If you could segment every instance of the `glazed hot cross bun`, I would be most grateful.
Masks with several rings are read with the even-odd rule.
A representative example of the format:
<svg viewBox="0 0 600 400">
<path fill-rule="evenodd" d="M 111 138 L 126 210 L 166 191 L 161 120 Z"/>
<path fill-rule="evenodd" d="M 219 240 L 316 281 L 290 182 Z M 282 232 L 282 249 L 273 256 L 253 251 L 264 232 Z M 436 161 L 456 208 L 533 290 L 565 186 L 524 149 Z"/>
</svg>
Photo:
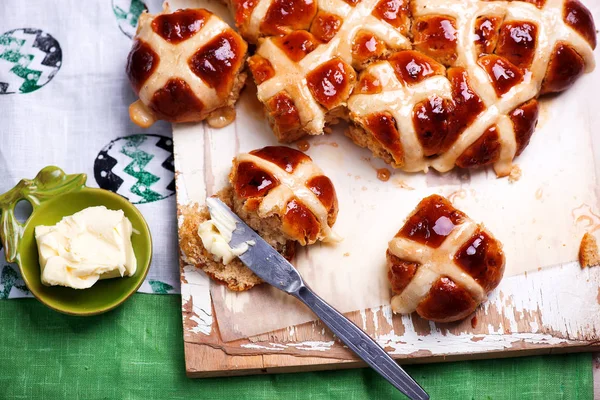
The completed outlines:
<svg viewBox="0 0 600 400">
<path fill-rule="evenodd" d="M 337 219 L 338 203 L 335 190 L 331 181 L 312 160 L 309 156 L 292 148 L 280 146 L 271 146 L 238 155 L 234 160 L 230 179 L 233 189 L 233 209 L 247 224 L 259 233 L 267 232 L 276 242 L 283 243 L 290 240 L 295 241 L 304 246 L 312 244 L 319 240 L 327 242 L 340 240 L 331 228 Z"/>
<path fill-rule="evenodd" d="M 497 240 L 481 225 L 474 222 L 462 212 L 454 208 L 448 200 L 438 195 L 433 195 L 422 200 L 406 221 L 404 225 L 390 242 L 387 252 L 388 276 L 394 295 L 391 301 L 392 309 L 395 313 L 408 314 L 415 311 L 423 318 L 438 322 L 448 322 L 460 320 L 472 313 L 487 298 L 487 294 L 498 286 L 503 276 L 505 261 L 501 243 Z"/>
<path fill-rule="evenodd" d="M 337 217 L 338 207 L 336 192 L 331 180 L 322 173 L 309 156 L 292 148 L 275 146 L 263 148 L 239 155 L 234 159 L 230 177 L 231 185 L 216 195 L 224 202 L 243 220 L 281 254 L 289 260 L 294 256 L 296 245 L 310 245 L 318 241 L 335 241 L 339 239 L 332 229 Z M 179 229 L 180 244 L 185 261 L 201 269 L 214 280 L 226 284 L 229 289 L 236 291 L 247 290 L 263 282 L 238 259 L 233 249 L 228 248 L 228 242 L 221 237 L 216 223 L 212 221 L 206 207 L 196 207 L 190 209 L 184 208 L 182 222 Z"/>
<path fill-rule="evenodd" d="M 171 13 L 166 2 L 165 7 L 161 14 L 153 15 L 144 12 L 140 17 L 134 43 L 128 58 L 126 70 L 131 84 L 139 99 L 130 106 L 130 117 L 133 122 L 143 127 L 149 127 L 158 119 L 174 122 L 192 122 L 206 120 L 212 127 L 222 127 L 233 121 L 235 117 L 234 105 L 245 82 L 246 74 L 242 72 L 246 56 L 247 43 L 221 19 L 204 9 L 183 9 Z"/>
<path fill-rule="evenodd" d="M 492 165 L 499 176 L 509 175 L 513 161 L 526 147 L 537 123 L 538 109 L 536 98 L 541 94 L 566 90 L 581 74 L 594 68 L 593 49 L 596 45 L 594 24 L 590 14 L 577 0 L 519 1 L 510 2 L 469 0 L 465 1 L 413 0 L 411 4 L 414 51 L 405 51 L 394 54 L 388 60 L 371 65 L 361 74 L 357 88 L 347 103 L 354 126 L 347 133 L 357 144 L 371 149 L 373 153 L 395 167 L 410 171 L 426 171 L 430 166 L 444 173 L 456 165 L 463 168 Z"/>
</svg>

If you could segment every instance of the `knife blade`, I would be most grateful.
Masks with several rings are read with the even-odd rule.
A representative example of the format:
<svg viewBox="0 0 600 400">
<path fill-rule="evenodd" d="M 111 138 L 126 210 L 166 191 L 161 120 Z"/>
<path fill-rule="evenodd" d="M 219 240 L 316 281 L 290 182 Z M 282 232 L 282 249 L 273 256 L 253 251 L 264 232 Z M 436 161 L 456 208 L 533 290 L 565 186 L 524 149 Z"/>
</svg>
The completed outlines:
<svg viewBox="0 0 600 400">
<path fill-rule="evenodd" d="M 298 271 L 282 256 L 253 230 L 249 227 L 225 204 L 219 199 L 212 197 L 207 199 L 207 205 L 212 218 L 221 218 L 226 217 L 235 222 L 235 228 L 232 233 L 229 245 L 233 248 L 248 245 L 248 249 L 238 256 L 241 261 L 265 282 L 293 296 L 301 301 L 313 311 L 338 337 L 343 342 L 369 365 L 401 392 L 411 399 L 420 400 L 430 399 L 428 394 L 365 332 L 318 296 L 306 285 Z"/>
</svg>

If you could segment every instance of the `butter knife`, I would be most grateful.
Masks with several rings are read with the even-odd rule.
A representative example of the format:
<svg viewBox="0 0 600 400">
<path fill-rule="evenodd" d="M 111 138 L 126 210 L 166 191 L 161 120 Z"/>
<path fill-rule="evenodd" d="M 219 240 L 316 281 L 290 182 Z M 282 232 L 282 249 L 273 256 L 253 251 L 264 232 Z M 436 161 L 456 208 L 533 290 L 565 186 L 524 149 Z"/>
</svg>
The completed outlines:
<svg viewBox="0 0 600 400">
<path fill-rule="evenodd" d="M 248 247 L 239 257 L 242 262 L 264 281 L 298 299 L 311 309 L 331 330 L 335 335 L 370 366 L 400 391 L 411 399 L 429 399 L 428 395 L 375 341 L 356 325 L 314 293 L 304 282 L 298 271 L 282 256 L 249 227 L 219 199 L 212 197 L 207 199 L 207 204 L 212 219 L 225 220 L 231 221 L 230 226 L 235 226 L 229 244 L 231 248 Z"/>
</svg>

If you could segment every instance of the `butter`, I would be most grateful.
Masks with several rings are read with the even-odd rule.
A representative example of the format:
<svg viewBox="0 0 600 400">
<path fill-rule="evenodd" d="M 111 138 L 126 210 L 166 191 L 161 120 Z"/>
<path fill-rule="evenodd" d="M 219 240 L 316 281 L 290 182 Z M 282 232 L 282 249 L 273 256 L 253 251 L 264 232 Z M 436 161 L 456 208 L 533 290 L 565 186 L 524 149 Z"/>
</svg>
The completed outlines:
<svg viewBox="0 0 600 400">
<path fill-rule="evenodd" d="M 206 250 L 212 254 L 214 261 L 221 262 L 225 265 L 229 264 L 233 259 L 244 253 L 248 250 L 249 246 L 256 243 L 252 240 L 242 243 L 237 248 L 232 248 L 229 244 L 232 238 L 232 234 L 236 227 L 236 221 L 228 215 L 224 213 L 215 210 L 219 210 L 214 208 L 212 218 L 200 224 L 198 230 L 198 234 Z"/>
<path fill-rule="evenodd" d="M 104 279 L 127 276 L 132 276 L 136 271 L 137 263 L 131 242 L 132 228 L 131 223 L 121 210 L 110 210 L 103 206 L 96 206 L 87 208 L 63 219 L 54 226 L 36 226 L 35 231 L 41 269 L 41 280 L 44 285 L 52 286 L 57 285 L 80 289 L 88 288 L 95 284 L 99 279 Z"/>
</svg>

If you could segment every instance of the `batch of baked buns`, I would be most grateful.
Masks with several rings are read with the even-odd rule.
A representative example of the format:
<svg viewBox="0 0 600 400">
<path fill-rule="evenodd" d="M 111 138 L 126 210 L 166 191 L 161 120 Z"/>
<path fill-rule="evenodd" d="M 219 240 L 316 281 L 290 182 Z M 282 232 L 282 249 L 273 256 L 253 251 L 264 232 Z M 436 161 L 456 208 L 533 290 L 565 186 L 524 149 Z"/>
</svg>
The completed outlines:
<svg viewBox="0 0 600 400">
<path fill-rule="evenodd" d="M 277 140 L 290 144 L 308 135 L 330 134 L 332 126 L 344 119 L 348 123 L 347 137 L 393 167 L 409 172 L 426 172 L 430 167 L 442 173 L 455 168 L 493 167 L 499 177 L 511 175 L 513 159 L 521 154 L 535 130 L 538 116 L 538 96 L 567 90 L 581 75 L 594 69 L 595 27 L 590 11 L 577 0 L 484 1 L 480 0 L 230 0 L 229 7 L 235 18 L 235 29 L 205 9 L 170 10 L 167 4 L 159 15 L 142 14 L 127 65 L 127 74 L 139 99 L 129 107 L 132 121 L 146 128 L 160 118 L 175 123 L 204 121 L 219 129 L 235 120 L 235 103 L 250 73 L 257 87 L 257 96 Z M 396 215 L 400 229 L 381 258 L 386 258 L 394 313 L 417 313 L 423 318 L 440 322 L 456 321 L 470 315 L 502 279 L 505 261 L 501 243 L 486 229 L 452 206 L 446 198 L 435 195 L 423 199 L 409 216 Z M 283 256 L 293 260 L 296 246 L 309 246 L 319 241 L 335 242 L 339 239 L 333 229 L 339 208 L 334 184 L 307 154 L 287 146 L 272 146 L 237 155 L 232 164 L 229 185 L 217 195 Z M 262 282 L 236 258 L 215 251 L 211 239 L 210 214 L 201 206 L 185 217 L 180 229 L 180 244 L 186 260 L 235 291 L 247 290 Z M 584 264 L 592 256 L 587 245 L 581 252 Z"/>
</svg>

